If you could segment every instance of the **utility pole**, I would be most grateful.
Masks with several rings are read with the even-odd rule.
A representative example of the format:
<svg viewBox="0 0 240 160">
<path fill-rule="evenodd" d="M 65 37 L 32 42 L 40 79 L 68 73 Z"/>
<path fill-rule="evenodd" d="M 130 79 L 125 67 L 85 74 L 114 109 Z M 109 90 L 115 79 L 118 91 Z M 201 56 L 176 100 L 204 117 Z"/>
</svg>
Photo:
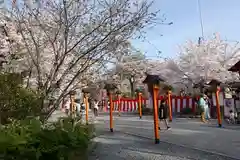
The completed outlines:
<svg viewBox="0 0 240 160">
<path fill-rule="evenodd" d="M 201 44 L 204 38 L 204 34 L 203 23 L 202 16 L 201 5 L 200 0 L 198 0 L 198 6 L 199 14 L 199 18 L 200 22 L 201 30 L 202 37 L 199 37 L 198 42 L 199 46 Z"/>
</svg>

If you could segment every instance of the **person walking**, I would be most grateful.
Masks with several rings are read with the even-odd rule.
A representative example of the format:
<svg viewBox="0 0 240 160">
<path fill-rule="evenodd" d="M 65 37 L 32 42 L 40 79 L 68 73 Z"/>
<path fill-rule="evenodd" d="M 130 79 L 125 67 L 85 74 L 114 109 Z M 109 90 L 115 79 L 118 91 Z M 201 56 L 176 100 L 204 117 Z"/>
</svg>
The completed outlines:
<svg viewBox="0 0 240 160">
<path fill-rule="evenodd" d="M 110 108 L 110 101 L 108 99 L 107 104 L 107 109 L 109 112 Z"/>
<path fill-rule="evenodd" d="M 199 100 L 198 105 L 198 106 L 201 111 L 201 120 L 204 124 L 206 122 L 205 117 L 205 103 L 206 103 L 204 99 L 204 94 L 202 94 Z"/>
<path fill-rule="evenodd" d="M 65 112 L 68 116 L 70 113 L 70 108 L 71 102 L 69 98 L 68 100 L 66 100 L 64 105 L 65 111 Z"/>
<path fill-rule="evenodd" d="M 231 110 L 229 111 L 229 115 L 228 122 L 231 124 L 235 124 L 236 122 L 236 118 L 234 113 L 233 110 Z"/>
<path fill-rule="evenodd" d="M 96 100 L 94 100 L 94 115 L 97 116 L 98 116 L 98 109 L 99 109 L 98 105 L 98 101 Z"/>
<path fill-rule="evenodd" d="M 207 95 L 204 95 L 205 104 L 204 108 L 205 112 L 205 118 L 207 121 L 210 120 L 211 116 L 210 118 L 210 108 L 208 107 L 210 107 L 209 103 L 210 105 L 209 99 Z"/>
<path fill-rule="evenodd" d="M 159 116 L 160 122 L 163 121 L 164 121 L 165 125 L 167 129 L 167 130 L 171 128 L 168 124 L 167 118 L 168 108 L 166 104 L 166 102 L 164 98 L 162 101 L 161 99 L 161 103 L 159 109 L 158 113 L 159 111 Z M 160 125 L 159 126 L 159 130 L 161 130 Z"/>
<path fill-rule="evenodd" d="M 76 110 L 76 115 L 79 116 L 80 116 L 81 108 L 80 100 L 78 99 L 75 100 Z"/>
</svg>

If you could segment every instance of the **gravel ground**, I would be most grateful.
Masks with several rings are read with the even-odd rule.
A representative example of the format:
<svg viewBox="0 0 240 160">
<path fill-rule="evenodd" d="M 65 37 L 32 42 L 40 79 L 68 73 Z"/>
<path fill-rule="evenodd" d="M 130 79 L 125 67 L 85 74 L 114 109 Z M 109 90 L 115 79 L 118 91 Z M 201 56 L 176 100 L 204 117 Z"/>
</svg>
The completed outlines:
<svg viewBox="0 0 240 160">
<path fill-rule="evenodd" d="M 90 154 L 89 160 L 189 160 L 189 158 L 167 154 L 163 152 L 158 152 L 152 151 L 144 147 L 146 145 L 150 145 L 147 140 L 140 139 L 136 137 L 127 135 L 119 132 L 113 133 L 108 132 L 96 138 L 95 137 L 96 146 L 95 150 Z"/>
<path fill-rule="evenodd" d="M 148 131 L 148 127 L 147 118 L 143 124 L 142 123 L 143 120 L 136 122 L 131 121 L 131 116 L 122 116 L 115 121 L 118 131 L 114 131 L 114 133 L 109 132 L 108 119 L 95 118 L 91 111 L 89 114 L 89 123 L 96 121 L 96 134 L 98 135 L 94 140 L 96 145 L 91 153 L 90 151 L 89 160 L 149 160 L 235 160 L 237 159 L 230 158 L 215 154 L 191 148 L 184 147 L 164 142 L 160 142 L 160 144 L 153 144 L 153 140 L 148 139 L 124 133 L 124 132 L 128 132 L 129 129 L 125 127 L 120 127 L 121 125 L 128 126 L 133 129 L 129 131 L 139 133 L 142 135 L 152 135 L 152 133 Z M 181 139 L 187 136 L 186 140 L 192 143 L 196 141 L 198 145 L 203 144 L 204 140 L 203 133 L 199 137 L 197 142 L 195 138 L 191 140 L 191 135 L 186 135 L 184 131 L 184 135 L 180 134 Z M 176 144 L 180 143 L 178 139 L 179 139 L 179 135 L 175 135 L 170 133 L 163 135 L 162 139 L 166 138 L 175 139 Z M 55 122 L 57 118 L 64 116 L 62 112 L 57 111 L 53 115 L 51 120 Z M 209 129 L 203 131 L 213 132 L 215 134 L 209 134 L 213 136 L 217 134 L 219 136 L 221 132 L 214 128 L 208 127 Z M 235 128 L 231 130 L 223 130 L 228 136 L 233 137 L 233 132 L 240 130 Z M 179 122 L 178 127 L 179 127 L 183 130 L 187 128 Z M 174 130 L 177 126 L 174 126 L 172 132 L 175 133 Z M 186 126 L 193 125 L 188 122 Z M 140 125 L 139 130 L 135 127 Z M 235 144 L 237 139 L 235 138 L 234 144 Z M 141 129 L 142 126 L 145 130 Z M 218 141 L 214 141 L 215 144 Z M 220 147 L 226 147 L 225 145 L 223 146 Z"/>
<path fill-rule="evenodd" d="M 234 128 L 230 128 L 229 126 L 225 126 L 222 128 L 217 127 L 217 121 L 213 121 L 209 123 L 204 124 L 197 120 L 179 119 L 175 119 L 170 124 L 172 128 L 171 130 L 165 130 L 165 126 L 162 122 L 160 125 L 162 129 L 160 132 L 160 140 L 163 142 L 169 143 L 185 147 L 204 151 L 231 157 L 235 158 L 240 160 L 240 141 L 239 137 L 240 133 L 240 130 L 239 126 L 234 126 Z M 125 133 L 129 133 L 149 139 L 153 142 L 154 133 L 153 126 L 153 118 L 149 116 L 144 116 L 141 120 L 137 117 L 129 116 L 120 116 L 122 117 L 114 116 L 114 129 Z M 109 116 L 102 116 L 97 118 L 98 122 L 108 128 L 109 124 Z"/>
<path fill-rule="evenodd" d="M 153 140 L 146 139 L 131 135 L 123 133 L 119 131 L 114 131 L 114 133 L 109 132 L 106 126 L 97 125 L 97 132 L 99 136 L 94 139 L 95 144 L 95 149 L 90 153 L 89 160 L 147 160 L 234 160 L 234 159 L 218 155 L 189 148 L 186 148 L 162 142 L 159 144 L 153 144 Z"/>
</svg>

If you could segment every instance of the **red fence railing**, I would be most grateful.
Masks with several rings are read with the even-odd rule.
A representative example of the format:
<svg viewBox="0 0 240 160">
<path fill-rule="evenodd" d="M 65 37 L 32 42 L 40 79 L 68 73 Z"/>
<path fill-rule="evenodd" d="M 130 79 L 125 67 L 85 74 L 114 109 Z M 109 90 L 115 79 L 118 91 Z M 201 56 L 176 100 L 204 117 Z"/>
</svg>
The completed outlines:
<svg viewBox="0 0 240 160">
<path fill-rule="evenodd" d="M 194 113 L 196 109 L 196 105 L 192 97 L 186 96 L 173 96 L 175 95 L 171 96 L 172 112 L 175 113 L 179 113 L 185 108 L 191 108 Z M 131 112 L 138 111 L 138 101 L 137 99 L 121 98 L 120 101 L 116 100 L 113 100 L 114 107 L 114 111 L 118 111 L 119 110 L 122 112 Z M 142 104 L 150 108 L 152 107 L 149 100 L 145 98 L 142 98 Z M 164 97 L 165 96 L 160 96 L 157 102 L 159 106 L 160 102 Z M 108 109 L 108 108 L 106 104 L 104 104 L 104 110 L 107 111 Z"/>
</svg>

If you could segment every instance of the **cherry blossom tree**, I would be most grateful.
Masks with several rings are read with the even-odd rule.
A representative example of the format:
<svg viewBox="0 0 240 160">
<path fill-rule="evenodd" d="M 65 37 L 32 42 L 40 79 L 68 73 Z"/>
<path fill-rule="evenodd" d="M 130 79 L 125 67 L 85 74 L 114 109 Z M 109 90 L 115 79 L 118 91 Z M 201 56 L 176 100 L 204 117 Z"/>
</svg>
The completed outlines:
<svg viewBox="0 0 240 160">
<path fill-rule="evenodd" d="M 229 68 L 237 62 L 240 58 L 239 46 L 238 42 L 232 44 L 220 39 L 220 36 L 216 33 L 213 38 L 205 40 L 200 44 L 190 41 L 189 41 L 184 45 L 180 48 L 180 52 L 178 57 L 175 61 L 173 60 L 169 64 L 168 68 L 176 72 L 178 76 L 175 77 L 175 81 L 184 83 L 189 86 L 190 84 L 199 83 L 200 80 L 204 80 L 206 82 L 210 81 L 211 79 L 215 79 L 224 82 L 236 80 L 239 76 L 228 71 Z"/>
<path fill-rule="evenodd" d="M 110 79 L 114 80 L 119 86 L 119 88 L 123 88 L 122 84 L 124 80 L 128 80 L 128 83 L 130 87 L 131 94 L 133 97 L 135 89 L 138 88 L 147 89 L 145 85 L 142 82 L 146 76 L 146 73 L 159 75 L 159 76 L 163 77 L 167 77 L 168 76 L 168 72 L 172 72 L 169 70 L 167 70 L 167 62 L 161 59 L 149 59 L 142 53 L 132 48 L 130 52 L 130 54 L 124 56 L 119 60 L 118 60 L 116 64 L 112 70 L 108 75 Z"/>
<path fill-rule="evenodd" d="M 138 51 L 134 51 L 134 53 L 131 53 L 123 56 L 119 59 L 118 60 L 109 75 L 110 79 L 111 79 L 116 83 L 118 84 L 119 88 L 122 88 L 122 83 L 124 80 L 128 80 L 129 86 L 130 86 L 131 96 L 134 96 L 134 91 L 136 87 L 140 87 L 142 83 L 142 81 L 144 77 L 148 67 L 147 63 L 147 59 L 146 59 L 144 54 Z"/>
<path fill-rule="evenodd" d="M 0 23 L 0 53 L 1 61 L 0 59 L 1 72 L 19 72 L 23 71 L 24 66 L 20 65 L 24 60 L 24 46 L 21 40 L 21 37 L 18 33 L 17 35 L 17 30 L 13 22 L 2 15 L 0 15 L 1 18 Z"/>
<path fill-rule="evenodd" d="M 58 1 L 46 1 L 38 8 L 32 8 L 27 4 L 23 4 L 14 8 L 10 15 L 11 20 L 21 38 L 24 48 L 24 59 L 25 71 L 28 84 L 27 87 L 34 87 L 41 91 L 43 100 L 58 92 L 53 108 L 49 112 L 53 112 L 57 107 L 62 98 L 66 96 L 69 92 L 78 86 L 84 87 L 89 79 L 95 80 L 101 69 L 106 64 L 106 60 L 115 59 L 120 55 L 115 52 L 122 46 L 125 45 L 127 41 L 147 26 L 154 23 L 156 14 L 149 12 L 152 2 L 145 0 L 101 0 L 97 1 L 93 0 L 88 1 L 84 0 L 62 0 Z M 18 52 L 14 46 L 14 52 Z"/>
</svg>

